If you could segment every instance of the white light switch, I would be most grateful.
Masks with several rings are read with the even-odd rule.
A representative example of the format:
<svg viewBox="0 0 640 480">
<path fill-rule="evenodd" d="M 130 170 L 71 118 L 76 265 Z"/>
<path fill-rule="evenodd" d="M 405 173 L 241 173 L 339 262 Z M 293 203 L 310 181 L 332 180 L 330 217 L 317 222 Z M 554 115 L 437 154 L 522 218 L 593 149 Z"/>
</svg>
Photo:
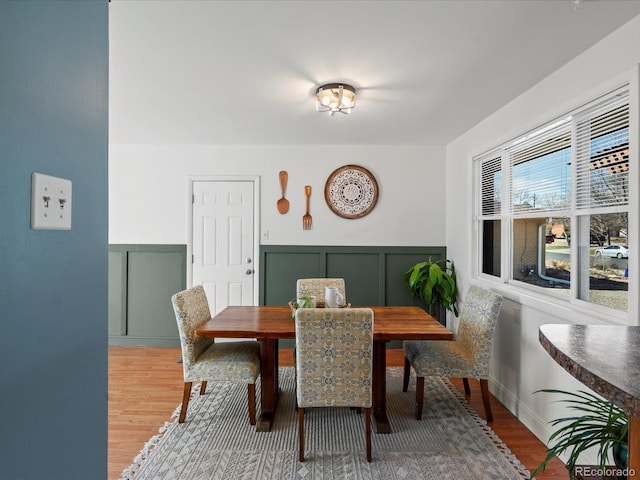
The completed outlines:
<svg viewBox="0 0 640 480">
<path fill-rule="evenodd" d="M 32 175 L 31 218 L 31 229 L 60 230 L 71 230 L 72 199 L 72 183 L 70 180 L 33 172 Z"/>
</svg>

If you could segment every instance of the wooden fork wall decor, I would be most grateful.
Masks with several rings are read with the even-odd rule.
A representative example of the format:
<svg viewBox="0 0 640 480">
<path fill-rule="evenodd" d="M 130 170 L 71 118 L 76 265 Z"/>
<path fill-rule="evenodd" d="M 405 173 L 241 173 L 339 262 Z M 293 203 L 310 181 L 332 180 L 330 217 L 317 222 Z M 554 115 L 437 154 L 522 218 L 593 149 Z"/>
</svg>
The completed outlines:
<svg viewBox="0 0 640 480">
<path fill-rule="evenodd" d="M 311 186 L 305 186 L 306 206 L 306 212 L 303 216 L 303 230 L 310 230 L 312 227 L 312 217 L 309 212 L 311 191 Z"/>
</svg>

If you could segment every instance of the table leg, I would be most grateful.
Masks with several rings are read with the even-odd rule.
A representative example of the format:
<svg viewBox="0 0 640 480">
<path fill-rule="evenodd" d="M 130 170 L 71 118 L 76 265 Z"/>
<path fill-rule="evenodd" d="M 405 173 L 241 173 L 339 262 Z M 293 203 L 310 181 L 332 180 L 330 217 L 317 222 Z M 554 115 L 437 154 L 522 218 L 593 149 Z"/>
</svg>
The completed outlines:
<svg viewBox="0 0 640 480">
<path fill-rule="evenodd" d="M 640 477 L 640 417 L 629 415 L 629 419 L 628 448 L 629 455 L 628 457 L 629 479 L 633 478 Z"/>
<path fill-rule="evenodd" d="M 391 433 L 390 425 L 386 410 L 386 341 L 374 341 L 373 346 L 373 377 L 372 381 L 373 397 L 373 418 L 377 433 Z"/>
<path fill-rule="evenodd" d="M 261 367 L 261 412 L 256 424 L 256 431 L 263 432 L 268 432 L 273 422 L 276 411 L 278 399 L 278 339 L 259 339 L 260 345 Z"/>
</svg>

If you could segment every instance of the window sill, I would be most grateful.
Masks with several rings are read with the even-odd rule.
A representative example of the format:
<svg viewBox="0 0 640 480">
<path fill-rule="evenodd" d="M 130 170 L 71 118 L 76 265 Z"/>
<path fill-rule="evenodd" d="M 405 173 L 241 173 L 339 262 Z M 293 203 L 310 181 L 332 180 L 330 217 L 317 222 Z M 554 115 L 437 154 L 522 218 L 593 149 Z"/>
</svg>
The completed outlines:
<svg viewBox="0 0 640 480">
<path fill-rule="evenodd" d="M 551 295 L 545 295 L 528 288 L 478 277 L 473 283 L 482 286 L 502 295 L 504 298 L 524 306 L 529 307 L 567 322 L 576 324 L 593 323 L 598 323 L 627 326 L 632 325 L 628 312 L 617 311 L 583 301 L 572 301 L 568 298 L 563 298 Z M 581 318 L 576 318 L 577 314 Z"/>
</svg>

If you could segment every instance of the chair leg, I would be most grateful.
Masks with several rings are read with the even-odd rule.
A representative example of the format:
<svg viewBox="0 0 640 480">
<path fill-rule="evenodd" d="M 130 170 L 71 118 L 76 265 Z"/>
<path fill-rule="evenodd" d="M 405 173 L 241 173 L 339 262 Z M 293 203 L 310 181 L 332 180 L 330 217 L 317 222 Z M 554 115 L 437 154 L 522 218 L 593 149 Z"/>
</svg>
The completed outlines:
<svg viewBox="0 0 640 480">
<path fill-rule="evenodd" d="M 298 407 L 298 424 L 299 446 L 299 461 L 304 463 L 304 408 Z"/>
<path fill-rule="evenodd" d="M 465 393 L 468 397 L 471 394 L 468 378 L 464 377 L 466 378 L 462 378 Z"/>
<path fill-rule="evenodd" d="M 256 425 L 256 406 L 255 387 L 254 383 L 249 384 L 247 389 L 248 393 L 248 401 L 249 413 L 250 425 Z"/>
<path fill-rule="evenodd" d="M 416 397 L 415 412 L 415 416 L 417 420 L 421 420 L 422 416 L 423 403 L 424 395 L 424 377 L 418 376 L 416 380 Z"/>
<path fill-rule="evenodd" d="M 192 382 L 185 382 L 184 385 L 183 398 L 181 410 L 179 416 L 179 423 L 184 423 L 187 409 L 190 397 L 191 390 L 192 386 Z"/>
<path fill-rule="evenodd" d="M 490 400 L 490 396 L 488 386 L 488 379 L 480 379 L 480 384 L 483 400 L 487 422 L 493 422 L 493 418 L 491 409 Z"/>
<path fill-rule="evenodd" d="M 366 439 L 366 454 L 367 462 L 372 462 L 371 447 L 371 408 L 365 408 L 365 417 Z"/>
<path fill-rule="evenodd" d="M 410 376 L 410 363 L 409 361 L 405 356 L 404 363 L 403 385 L 402 389 L 403 393 L 408 391 L 408 387 Z"/>
<path fill-rule="evenodd" d="M 297 375 L 296 354 L 296 350 L 294 347 L 293 352 L 293 357 L 294 377 L 294 393 L 295 403 L 294 407 L 295 411 L 298 411 L 297 394 Z"/>
<path fill-rule="evenodd" d="M 200 395 L 203 395 L 205 393 L 207 384 L 207 381 L 203 381 L 201 382 Z"/>
</svg>

